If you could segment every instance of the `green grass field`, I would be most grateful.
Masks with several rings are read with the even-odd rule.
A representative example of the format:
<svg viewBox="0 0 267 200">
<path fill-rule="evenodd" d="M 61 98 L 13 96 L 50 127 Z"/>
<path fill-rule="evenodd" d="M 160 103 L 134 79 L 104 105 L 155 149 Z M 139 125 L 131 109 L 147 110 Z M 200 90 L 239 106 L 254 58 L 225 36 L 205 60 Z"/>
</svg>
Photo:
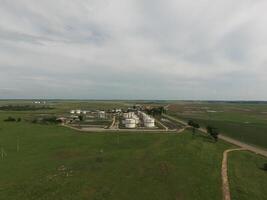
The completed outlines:
<svg viewBox="0 0 267 200">
<path fill-rule="evenodd" d="M 223 150 L 229 146 L 221 142 L 215 144 L 201 137 L 192 138 L 191 133 L 182 135 L 148 134 L 81 134 L 68 129 L 56 126 L 36 125 L 21 123 L 16 124 L 8 123 L 1 123 L 1 145 L 7 153 L 7 157 L 0 161 L 0 199 L 176 199 L 221 199 L 220 178 L 220 163 Z M 19 153 L 16 149 L 19 136 Z M 64 166 L 65 171 L 59 170 L 60 166 Z"/>
<path fill-rule="evenodd" d="M 169 114 L 173 115 L 185 120 L 192 119 L 198 122 L 204 127 L 207 125 L 211 125 L 215 127 L 219 128 L 220 132 L 226 135 L 244 142 L 262 147 L 267 149 L 267 104 L 255 104 L 221 103 L 207 103 L 203 102 L 199 103 L 195 102 L 185 103 L 175 103 L 170 106 Z"/>
<path fill-rule="evenodd" d="M 232 200 L 240 200 L 238 199 L 247 200 L 260 200 L 267 199 L 267 193 L 266 189 L 267 185 L 267 172 L 262 170 L 263 164 L 266 163 L 266 158 L 261 157 L 259 156 L 255 156 L 255 154 L 246 152 L 231 152 L 229 158 L 229 170 L 230 184 L 232 195 Z"/>
<path fill-rule="evenodd" d="M 0 199 L 13 200 L 48 200 L 52 199 L 63 200 L 99 199 L 130 200 L 147 200 L 190 199 L 195 200 L 210 199 L 214 200 L 222 198 L 221 189 L 221 163 L 223 150 L 234 147 L 221 141 L 214 143 L 207 137 L 200 135 L 192 136 L 192 132 L 186 131 L 181 134 L 153 133 L 83 133 L 55 125 L 42 125 L 25 122 L 2 122 L 7 116 L 26 118 L 30 115 L 36 115 L 37 111 L 29 112 L 11 112 L 0 112 L 0 148 L 3 148 L 7 155 L 0 159 Z M 232 192 L 235 199 L 267 199 L 267 191 L 260 188 L 266 187 L 267 173 L 258 168 L 267 160 L 259 156 L 249 153 L 241 153 L 235 152 L 230 158 L 229 166 Z M 55 109 L 60 110 L 66 106 L 65 102 L 60 109 Z M 254 183 L 254 187 L 249 186 Z"/>
</svg>

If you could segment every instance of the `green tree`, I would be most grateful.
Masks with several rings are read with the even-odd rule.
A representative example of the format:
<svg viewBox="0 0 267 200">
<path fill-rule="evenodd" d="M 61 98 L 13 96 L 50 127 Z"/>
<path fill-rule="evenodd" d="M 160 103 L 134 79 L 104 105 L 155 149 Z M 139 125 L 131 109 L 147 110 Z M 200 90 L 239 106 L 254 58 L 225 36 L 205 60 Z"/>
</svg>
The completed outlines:
<svg viewBox="0 0 267 200">
<path fill-rule="evenodd" d="M 83 115 L 79 115 L 79 120 L 82 121 L 84 120 L 84 116 Z"/>
<path fill-rule="evenodd" d="M 3 121 L 7 122 L 15 122 L 17 120 L 14 118 L 9 116 L 8 118 Z"/>
<path fill-rule="evenodd" d="M 206 128 L 207 132 L 215 141 L 216 143 L 218 141 L 218 137 L 219 133 L 217 129 L 218 128 L 215 128 L 211 126 L 207 126 Z"/>
<path fill-rule="evenodd" d="M 195 133 L 197 128 L 198 130 L 200 127 L 200 125 L 192 120 L 189 120 L 188 123 L 188 125 L 192 127 L 192 131 L 194 135 Z"/>
</svg>

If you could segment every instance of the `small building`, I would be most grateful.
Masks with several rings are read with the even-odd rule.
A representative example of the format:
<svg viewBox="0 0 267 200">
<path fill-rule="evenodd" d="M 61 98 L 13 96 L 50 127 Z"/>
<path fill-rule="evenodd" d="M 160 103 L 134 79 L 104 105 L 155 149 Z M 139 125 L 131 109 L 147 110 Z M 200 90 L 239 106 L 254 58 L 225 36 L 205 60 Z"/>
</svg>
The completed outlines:
<svg viewBox="0 0 267 200">
<path fill-rule="evenodd" d="M 60 117 L 55 120 L 59 123 L 62 123 L 63 124 L 67 122 L 67 118 L 63 117 Z"/>
<path fill-rule="evenodd" d="M 106 118 L 106 114 L 105 111 L 98 111 L 98 113 L 97 114 L 99 119 L 105 119 Z"/>
</svg>

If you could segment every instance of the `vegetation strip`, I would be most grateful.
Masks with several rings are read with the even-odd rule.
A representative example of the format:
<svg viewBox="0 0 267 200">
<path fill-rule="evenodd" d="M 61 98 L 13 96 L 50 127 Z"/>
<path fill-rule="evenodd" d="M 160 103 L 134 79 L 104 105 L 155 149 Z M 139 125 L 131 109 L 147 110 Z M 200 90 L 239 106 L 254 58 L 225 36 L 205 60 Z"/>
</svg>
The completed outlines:
<svg viewBox="0 0 267 200">
<path fill-rule="evenodd" d="M 222 181 L 222 186 L 223 200 L 231 200 L 230 187 L 229 188 L 228 172 L 227 174 L 228 169 L 227 165 L 228 157 L 228 153 L 233 152 L 231 151 L 236 151 L 247 150 L 243 148 L 239 148 L 237 149 L 231 149 L 225 150 L 223 154 L 222 167 L 221 171 Z"/>
</svg>

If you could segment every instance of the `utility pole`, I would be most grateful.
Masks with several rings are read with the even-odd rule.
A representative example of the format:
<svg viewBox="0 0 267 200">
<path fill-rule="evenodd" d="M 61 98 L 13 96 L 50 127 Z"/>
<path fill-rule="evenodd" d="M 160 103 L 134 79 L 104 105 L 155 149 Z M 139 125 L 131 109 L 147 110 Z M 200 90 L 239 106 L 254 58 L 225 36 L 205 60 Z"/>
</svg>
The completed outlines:
<svg viewBox="0 0 267 200">
<path fill-rule="evenodd" d="M 19 135 L 17 138 L 17 151 L 18 153 L 20 149 L 19 142 Z"/>
<path fill-rule="evenodd" d="M 7 157 L 6 151 L 5 153 L 3 146 L 2 148 L 1 146 L 1 157 L 3 161 L 4 157 Z"/>
<path fill-rule="evenodd" d="M 118 134 L 117 136 L 117 144 L 121 143 L 120 142 L 120 139 Z"/>
</svg>

